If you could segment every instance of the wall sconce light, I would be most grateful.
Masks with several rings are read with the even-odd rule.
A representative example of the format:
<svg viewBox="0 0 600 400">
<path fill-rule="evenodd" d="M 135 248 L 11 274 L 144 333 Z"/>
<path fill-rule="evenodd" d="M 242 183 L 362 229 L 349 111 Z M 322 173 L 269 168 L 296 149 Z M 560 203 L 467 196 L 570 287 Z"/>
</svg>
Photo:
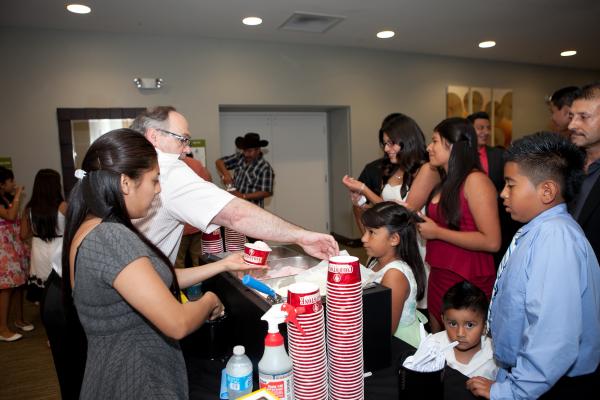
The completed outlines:
<svg viewBox="0 0 600 400">
<path fill-rule="evenodd" d="M 164 80 L 161 78 L 138 78 L 140 77 L 132 79 L 134 83 L 138 89 L 160 89 L 163 84 L 164 84 Z"/>
</svg>

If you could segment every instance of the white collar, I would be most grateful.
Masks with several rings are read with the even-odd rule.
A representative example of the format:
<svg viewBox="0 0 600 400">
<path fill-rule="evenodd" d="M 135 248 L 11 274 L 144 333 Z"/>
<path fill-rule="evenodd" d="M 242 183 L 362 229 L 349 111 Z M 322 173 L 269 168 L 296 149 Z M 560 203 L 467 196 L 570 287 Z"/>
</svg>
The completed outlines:
<svg viewBox="0 0 600 400">
<path fill-rule="evenodd" d="M 180 160 L 180 154 L 166 153 L 155 147 L 156 152 L 159 159 L 170 162 L 173 162 L 177 160 Z"/>
</svg>

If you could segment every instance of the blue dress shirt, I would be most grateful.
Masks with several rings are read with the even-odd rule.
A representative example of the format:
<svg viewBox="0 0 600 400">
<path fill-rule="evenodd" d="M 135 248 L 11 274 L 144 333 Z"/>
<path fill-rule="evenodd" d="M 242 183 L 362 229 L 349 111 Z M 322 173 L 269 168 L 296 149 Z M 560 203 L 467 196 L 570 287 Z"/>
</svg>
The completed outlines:
<svg viewBox="0 0 600 400">
<path fill-rule="evenodd" d="M 501 367 L 496 382 L 491 388 L 491 399 L 535 399 L 547 391 L 564 375 L 572 377 L 594 372 L 600 361 L 600 269 L 593 250 L 577 222 L 569 215 L 565 204 L 560 204 L 540 214 L 524 226 L 504 271 L 498 280 L 498 292 L 490 310 L 492 318 L 491 329 L 494 342 L 494 356 Z"/>
</svg>

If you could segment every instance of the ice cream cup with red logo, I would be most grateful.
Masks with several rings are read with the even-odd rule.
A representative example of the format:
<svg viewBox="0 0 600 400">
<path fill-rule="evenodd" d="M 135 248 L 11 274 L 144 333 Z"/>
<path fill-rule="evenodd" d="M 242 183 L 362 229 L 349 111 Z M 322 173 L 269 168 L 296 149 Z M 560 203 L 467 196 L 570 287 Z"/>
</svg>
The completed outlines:
<svg viewBox="0 0 600 400">
<path fill-rule="evenodd" d="M 269 255 L 272 250 L 267 244 L 261 241 L 257 241 L 253 243 L 245 243 L 244 248 L 244 253 L 243 257 L 244 261 L 248 264 L 260 266 L 265 266 Z"/>
</svg>

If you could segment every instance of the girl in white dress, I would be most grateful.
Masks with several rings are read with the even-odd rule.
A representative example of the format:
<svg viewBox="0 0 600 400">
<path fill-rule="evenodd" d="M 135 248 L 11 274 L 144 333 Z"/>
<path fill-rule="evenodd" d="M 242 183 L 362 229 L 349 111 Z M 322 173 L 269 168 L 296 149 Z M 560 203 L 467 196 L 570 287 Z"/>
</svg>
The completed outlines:
<svg viewBox="0 0 600 400">
<path fill-rule="evenodd" d="M 31 199 L 26 205 L 21 224 L 21 235 L 24 239 L 32 236 L 31 261 L 27 299 L 36 303 L 41 300 L 42 291 L 52 269 L 51 263 L 53 254 L 62 246 L 62 239 L 64 228 L 66 210 L 67 206 L 63 198 L 60 175 L 57 171 L 50 169 L 40 169 L 35 177 Z"/>
<path fill-rule="evenodd" d="M 385 153 L 381 166 L 381 188 L 371 189 L 361 181 L 345 175 L 342 182 L 349 188 L 353 203 L 357 204 L 360 196 L 364 196 L 363 210 L 382 201 L 394 201 L 414 211 L 423 211 L 431 192 L 441 179 L 438 170 L 429 164 L 423 132 L 413 119 L 401 113 L 395 113 L 386 117 L 379 132 L 379 142 Z M 426 242 L 418 235 L 419 253 L 424 261 L 425 253 Z M 417 304 L 420 309 L 427 310 L 427 295 Z M 428 277 L 429 271 L 429 266 L 425 263 L 425 270 Z M 364 233 L 364 227 L 359 224 L 359 229 Z M 360 215 L 360 211 L 354 213 Z"/>
<path fill-rule="evenodd" d="M 417 239 L 416 224 L 421 221 L 420 217 L 405 207 L 393 202 L 381 202 L 364 212 L 361 218 L 365 228 L 365 232 L 361 239 L 368 255 L 372 258 L 367 266 L 375 272 L 375 281 L 391 289 L 392 305 L 392 313 L 391 318 L 393 335 L 417 348 L 420 342 L 419 327 L 421 323 L 427 323 L 427 318 L 417 310 L 417 301 L 423 298 L 426 285 L 426 277 L 424 265 L 418 248 Z"/>
</svg>

